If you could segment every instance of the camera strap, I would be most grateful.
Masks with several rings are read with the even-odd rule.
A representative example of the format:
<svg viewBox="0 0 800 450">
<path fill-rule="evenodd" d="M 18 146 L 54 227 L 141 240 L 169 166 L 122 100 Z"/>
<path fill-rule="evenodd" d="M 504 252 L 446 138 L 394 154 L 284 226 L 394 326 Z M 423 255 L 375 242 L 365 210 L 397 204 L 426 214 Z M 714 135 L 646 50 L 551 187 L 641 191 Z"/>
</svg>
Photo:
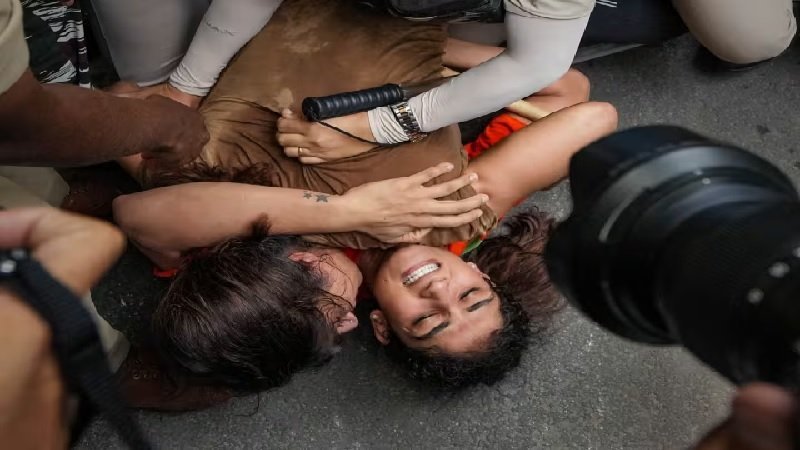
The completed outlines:
<svg viewBox="0 0 800 450">
<path fill-rule="evenodd" d="M 0 252 L 0 281 L 8 283 L 22 299 L 46 321 L 52 330 L 53 347 L 68 390 L 80 396 L 82 408 L 88 409 L 84 426 L 92 415 L 101 414 L 116 431 L 124 443 L 133 449 L 149 450 L 153 448 L 144 435 L 138 423 L 129 412 L 119 392 L 113 375 L 109 367 L 94 321 L 77 296 L 50 275 L 48 271 L 23 248 Z"/>
</svg>

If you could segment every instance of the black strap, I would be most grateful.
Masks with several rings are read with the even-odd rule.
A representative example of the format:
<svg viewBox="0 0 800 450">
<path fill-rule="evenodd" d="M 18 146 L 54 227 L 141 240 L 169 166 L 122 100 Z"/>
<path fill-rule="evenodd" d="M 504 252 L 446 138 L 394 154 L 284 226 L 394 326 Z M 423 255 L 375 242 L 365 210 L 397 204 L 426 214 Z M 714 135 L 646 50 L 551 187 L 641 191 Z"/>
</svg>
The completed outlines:
<svg viewBox="0 0 800 450">
<path fill-rule="evenodd" d="M 347 131 L 335 126 L 324 121 L 320 121 L 316 122 L 326 127 L 334 130 L 346 136 L 364 143 L 374 145 L 369 151 L 375 150 L 380 147 L 389 147 L 395 145 L 389 144 L 385 145 L 362 138 L 351 133 Z"/>
<path fill-rule="evenodd" d="M 79 394 L 83 403 L 105 418 L 130 448 L 148 450 L 153 448 L 146 439 L 137 421 L 132 417 L 116 387 L 114 377 L 110 370 L 96 327 L 90 315 L 73 293 L 50 275 L 39 262 L 31 258 L 26 250 L 18 249 L 9 251 L 0 251 L 0 281 L 8 281 L 16 291 L 51 327 L 53 339 L 53 347 L 69 390 Z"/>
</svg>

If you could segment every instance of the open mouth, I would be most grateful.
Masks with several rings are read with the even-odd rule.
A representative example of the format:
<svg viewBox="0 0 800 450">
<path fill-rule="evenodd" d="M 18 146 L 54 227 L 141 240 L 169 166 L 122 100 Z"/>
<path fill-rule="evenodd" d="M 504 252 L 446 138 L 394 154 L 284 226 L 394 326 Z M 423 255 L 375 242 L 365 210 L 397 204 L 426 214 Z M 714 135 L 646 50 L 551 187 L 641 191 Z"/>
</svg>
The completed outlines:
<svg viewBox="0 0 800 450">
<path fill-rule="evenodd" d="M 426 261 L 407 270 L 402 274 L 402 282 L 404 286 L 409 286 L 420 280 L 422 278 L 440 269 L 441 264 L 433 261 Z"/>
</svg>

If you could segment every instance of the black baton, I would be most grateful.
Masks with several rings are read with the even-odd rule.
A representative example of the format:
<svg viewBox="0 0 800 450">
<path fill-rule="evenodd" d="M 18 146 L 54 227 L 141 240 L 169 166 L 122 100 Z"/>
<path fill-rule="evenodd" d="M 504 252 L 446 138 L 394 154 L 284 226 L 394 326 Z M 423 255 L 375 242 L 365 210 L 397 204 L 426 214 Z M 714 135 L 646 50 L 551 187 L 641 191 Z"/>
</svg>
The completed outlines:
<svg viewBox="0 0 800 450">
<path fill-rule="evenodd" d="M 347 115 L 397 103 L 405 99 L 403 88 L 396 84 L 387 84 L 382 86 L 358 91 L 341 93 L 323 97 L 306 97 L 302 103 L 302 112 L 307 119 L 315 122 L 334 117 Z"/>
<path fill-rule="evenodd" d="M 437 86 L 448 78 L 442 77 L 411 85 L 386 84 L 378 87 L 320 97 L 306 97 L 302 103 L 302 111 L 307 120 L 316 122 L 334 117 L 338 117 L 365 111 L 380 107 L 387 106 L 401 102 Z"/>
</svg>

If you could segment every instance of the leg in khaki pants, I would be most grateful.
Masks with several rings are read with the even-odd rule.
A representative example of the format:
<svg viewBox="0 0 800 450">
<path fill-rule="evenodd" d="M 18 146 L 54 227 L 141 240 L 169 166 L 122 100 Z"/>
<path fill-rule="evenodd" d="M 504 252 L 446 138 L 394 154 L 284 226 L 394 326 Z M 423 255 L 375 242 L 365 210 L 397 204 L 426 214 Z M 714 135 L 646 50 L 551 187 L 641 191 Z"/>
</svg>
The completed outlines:
<svg viewBox="0 0 800 450">
<path fill-rule="evenodd" d="M 690 30 L 700 43 L 719 58 L 725 61 L 736 64 L 748 64 L 763 61 L 777 56 L 787 49 L 798 29 L 792 9 L 792 0 L 672 0 Z"/>
<path fill-rule="evenodd" d="M 58 207 L 69 189 L 54 169 L 43 168 L 0 167 L 0 206 L 9 209 L 17 207 L 36 206 L 53 206 Z M 87 295 L 83 300 L 84 305 L 94 319 L 112 371 L 116 371 L 127 356 L 129 349 L 129 344 L 125 337 L 102 318 L 97 311 L 92 302 L 91 297 Z"/>
</svg>

